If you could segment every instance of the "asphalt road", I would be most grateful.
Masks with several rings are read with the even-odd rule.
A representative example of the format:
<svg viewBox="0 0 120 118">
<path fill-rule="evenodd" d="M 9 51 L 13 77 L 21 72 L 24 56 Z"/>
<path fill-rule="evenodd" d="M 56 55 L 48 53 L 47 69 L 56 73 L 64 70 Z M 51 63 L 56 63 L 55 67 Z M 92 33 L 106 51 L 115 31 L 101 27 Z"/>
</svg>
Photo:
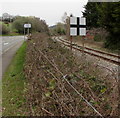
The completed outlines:
<svg viewBox="0 0 120 118">
<path fill-rule="evenodd" d="M 24 36 L 5 36 L 1 37 L 0 36 L 0 40 L 2 38 L 2 41 L 0 41 L 0 47 L 1 45 L 0 50 L 0 81 L 2 78 L 2 76 L 6 70 L 12 59 L 16 52 L 22 44 L 24 41 Z"/>
</svg>

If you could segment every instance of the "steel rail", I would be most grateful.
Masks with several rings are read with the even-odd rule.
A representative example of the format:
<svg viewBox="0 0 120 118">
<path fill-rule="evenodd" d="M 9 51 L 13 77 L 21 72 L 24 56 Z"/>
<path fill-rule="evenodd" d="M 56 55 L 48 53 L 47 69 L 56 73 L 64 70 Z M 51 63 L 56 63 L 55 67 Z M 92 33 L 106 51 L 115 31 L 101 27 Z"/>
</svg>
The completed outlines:
<svg viewBox="0 0 120 118">
<path fill-rule="evenodd" d="M 106 53 L 104 52 L 104 54 L 109 55 L 109 56 L 112 55 L 112 56 L 116 56 L 118 58 L 118 61 L 112 59 L 109 59 L 109 58 L 100 55 L 98 55 L 91 52 L 86 51 L 77 47 L 81 47 L 76 44 L 76 45 L 74 45 L 72 46 L 73 49 L 77 50 L 88 54 L 103 59 L 103 60 L 109 61 L 109 62 L 116 64 L 116 65 L 120 65 L 119 58 L 118 57 L 120 57 L 120 56 L 117 56 L 117 55 L 113 55 L 109 53 Z M 71 46 L 71 43 L 67 41 L 65 41 L 61 39 L 57 39 L 63 41 L 61 43 L 64 44 L 65 46 L 70 47 Z M 86 49 L 91 50 L 93 51 L 94 50 L 95 52 L 101 52 L 101 54 L 103 54 L 102 51 L 97 51 L 93 49 L 93 50 L 91 48 L 90 49 L 89 48 Z M 66 45 L 65 43 L 67 43 Z M 65 43 L 62 43 L 65 42 Z M 68 44 L 70 44 L 68 45 Z M 85 47 L 86 48 L 86 47 Z"/>
<path fill-rule="evenodd" d="M 120 59 L 120 56 L 118 55 L 113 54 L 102 51 L 93 49 L 92 48 L 84 47 L 85 49 L 89 50 L 103 54 L 110 56 L 112 56 L 116 58 Z M 70 44 L 71 43 L 62 39 L 58 39 L 62 41 Z M 83 47 L 73 43 L 72 45 L 75 45 L 82 48 Z"/>
</svg>

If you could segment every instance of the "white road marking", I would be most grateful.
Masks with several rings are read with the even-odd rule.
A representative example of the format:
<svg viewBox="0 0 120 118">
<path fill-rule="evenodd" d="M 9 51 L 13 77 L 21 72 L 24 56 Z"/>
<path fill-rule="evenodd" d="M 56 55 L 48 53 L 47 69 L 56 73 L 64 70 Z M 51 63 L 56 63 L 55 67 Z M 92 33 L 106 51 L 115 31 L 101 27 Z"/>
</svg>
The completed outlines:
<svg viewBox="0 0 120 118">
<path fill-rule="evenodd" d="M 5 42 L 7 43 L 4 43 L 4 45 L 8 45 L 10 43 Z"/>
<path fill-rule="evenodd" d="M 15 45 L 16 47 L 17 42 L 16 44 L 11 46 L 1 53 L 3 54 L 9 50 L 10 49 L 14 47 Z"/>
<path fill-rule="evenodd" d="M 16 38 L 18 37 L 5 37 L 10 39 L 5 41 L 3 38 L 2 42 L 3 46 L 1 47 L 5 47 L 10 46 L 5 50 L 2 49 L 2 52 L 0 49 L 0 57 L 2 55 L 15 46 L 20 42 L 24 40 L 18 39 Z M 22 37 L 21 37 L 22 39 L 24 38 Z M 25 36 L 25 38 L 26 38 L 26 37 Z"/>
</svg>

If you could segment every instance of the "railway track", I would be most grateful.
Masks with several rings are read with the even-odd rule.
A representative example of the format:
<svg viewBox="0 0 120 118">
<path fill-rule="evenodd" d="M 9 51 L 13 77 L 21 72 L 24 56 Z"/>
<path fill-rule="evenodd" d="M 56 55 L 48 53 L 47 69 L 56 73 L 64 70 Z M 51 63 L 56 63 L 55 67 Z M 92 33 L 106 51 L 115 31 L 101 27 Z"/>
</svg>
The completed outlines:
<svg viewBox="0 0 120 118">
<path fill-rule="evenodd" d="M 91 49 L 93 48 L 84 47 L 84 51 L 83 48 L 83 47 L 78 45 L 74 43 L 73 42 L 72 47 L 73 49 L 83 52 L 92 56 L 94 56 L 109 62 L 117 65 L 120 65 L 120 56 L 118 55 L 113 54 L 105 52 L 99 50 Z M 71 43 L 68 41 L 66 41 L 60 38 L 57 38 L 57 40 L 58 40 L 63 44 L 68 47 L 71 47 Z"/>
</svg>

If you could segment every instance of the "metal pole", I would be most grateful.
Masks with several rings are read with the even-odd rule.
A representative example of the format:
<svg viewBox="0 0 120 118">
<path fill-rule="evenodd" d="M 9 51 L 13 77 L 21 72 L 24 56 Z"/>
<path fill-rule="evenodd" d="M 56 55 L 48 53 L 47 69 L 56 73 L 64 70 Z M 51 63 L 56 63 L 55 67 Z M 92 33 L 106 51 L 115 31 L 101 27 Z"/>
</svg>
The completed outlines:
<svg viewBox="0 0 120 118">
<path fill-rule="evenodd" d="M 29 27 L 28 29 L 28 37 L 29 35 Z"/>
<path fill-rule="evenodd" d="M 28 33 L 28 41 L 29 39 L 29 27 L 27 31 L 28 31 L 27 35 Z"/>
<path fill-rule="evenodd" d="M 25 27 L 24 29 L 24 42 L 25 40 Z"/>
<path fill-rule="evenodd" d="M 70 36 L 71 46 L 70 47 L 72 51 L 72 36 Z"/>
<path fill-rule="evenodd" d="M 83 44 L 82 42 L 83 46 L 82 45 L 83 48 L 83 57 L 85 55 L 84 51 L 85 47 L 84 40 L 84 35 L 82 38 Z"/>
</svg>

